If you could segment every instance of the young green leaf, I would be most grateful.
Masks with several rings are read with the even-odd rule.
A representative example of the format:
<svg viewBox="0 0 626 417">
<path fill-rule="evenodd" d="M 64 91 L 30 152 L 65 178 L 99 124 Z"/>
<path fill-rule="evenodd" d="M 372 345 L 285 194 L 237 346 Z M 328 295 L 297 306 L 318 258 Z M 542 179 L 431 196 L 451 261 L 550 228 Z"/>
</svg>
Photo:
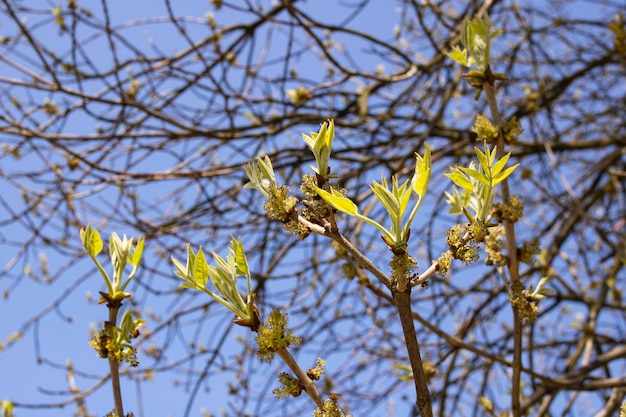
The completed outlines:
<svg viewBox="0 0 626 417">
<path fill-rule="evenodd" d="M 93 257 L 97 256 L 101 251 L 103 247 L 103 243 L 99 233 L 96 229 L 92 229 L 89 224 L 85 229 L 80 229 L 80 236 L 84 247 L 89 255 Z"/>
<path fill-rule="evenodd" d="M 96 257 L 101 251 L 103 247 L 103 242 L 97 229 L 92 229 L 90 225 L 85 228 L 80 230 L 80 237 L 87 253 L 95 264 L 101 275 L 105 281 L 109 293 L 113 293 L 113 284 L 110 278 Z"/>
<path fill-rule="evenodd" d="M 516 164 L 512 166 L 507 168 L 507 169 L 495 176 L 493 180 L 493 184 L 494 186 L 498 184 L 509 176 L 519 165 L 520 164 Z"/>
<path fill-rule="evenodd" d="M 358 208 L 355 203 L 348 198 L 344 196 L 338 191 L 331 187 L 331 191 L 328 192 L 319 187 L 315 187 L 318 194 L 328 203 L 336 209 L 340 211 L 348 214 L 354 216 L 358 214 Z"/>
<path fill-rule="evenodd" d="M 120 328 L 123 336 L 129 335 L 133 329 L 134 325 L 131 314 L 130 309 L 127 309 L 124 314 L 121 321 Z"/>
<path fill-rule="evenodd" d="M 134 268 L 135 271 L 139 265 L 142 256 L 144 245 L 144 239 L 140 238 L 137 243 L 134 249 L 129 254 L 129 262 Z"/>
<path fill-rule="evenodd" d="M 243 249 L 243 245 L 241 239 L 235 239 L 234 236 L 231 236 L 231 245 L 233 249 L 235 264 L 237 268 L 237 275 L 242 276 L 248 276 L 249 272 L 247 260 Z"/>
<path fill-rule="evenodd" d="M 319 132 L 311 132 L 310 136 L 303 133 L 302 138 L 313 153 L 317 163 L 317 167 L 312 166 L 312 170 L 324 179 L 332 178 L 328 164 L 329 162 L 334 136 L 334 121 L 330 119 L 322 123 Z"/>
<path fill-rule="evenodd" d="M 453 167 L 449 173 L 443 174 L 455 183 L 458 186 L 463 189 L 471 192 L 473 191 L 473 187 L 471 182 L 465 174 L 457 167 Z"/>
<path fill-rule="evenodd" d="M 429 146 L 425 143 L 425 149 L 423 157 L 416 153 L 415 152 L 416 160 L 415 172 L 411 182 L 411 186 L 413 190 L 421 199 L 426 193 L 429 185 L 431 174 L 431 151 Z"/>
<path fill-rule="evenodd" d="M 268 188 L 271 183 L 275 183 L 275 175 L 271 161 L 267 155 L 262 158 L 258 157 L 254 160 L 245 165 L 245 171 L 248 178 L 249 182 L 244 185 L 244 188 L 253 188 L 259 190 L 265 197 L 269 197 L 269 193 Z"/>
<path fill-rule="evenodd" d="M 209 276 L 208 269 L 208 265 L 203 251 L 201 247 L 200 247 L 196 256 L 195 259 L 193 271 L 193 279 L 196 284 L 199 288 L 205 288 Z"/>
<path fill-rule="evenodd" d="M 476 156 L 477 156 L 480 166 L 482 166 L 484 170 L 488 172 L 489 171 L 489 167 L 492 165 L 493 161 L 492 156 L 488 147 L 487 145 L 486 147 L 486 151 L 484 154 L 478 147 L 474 147 Z M 493 153 L 495 156 L 495 146 L 494 149 L 494 153 Z"/>
<path fill-rule="evenodd" d="M 275 182 L 275 176 L 272 163 L 270 159 L 267 155 L 262 158 L 257 158 L 257 163 L 262 175 L 262 179 L 266 179 L 270 181 Z"/>
<path fill-rule="evenodd" d="M 171 255 L 171 260 L 175 267 L 175 269 L 174 274 L 179 277 L 185 280 L 189 279 L 188 278 L 187 271 L 185 267 L 175 258 Z"/>
<path fill-rule="evenodd" d="M 393 219 L 401 216 L 402 212 L 401 202 L 397 198 L 398 196 L 393 193 L 388 189 L 388 185 L 385 178 L 382 177 L 381 183 L 374 181 L 370 188 L 387 211 Z M 394 176 L 393 182 L 394 181 L 397 187 L 397 180 Z"/>
<path fill-rule="evenodd" d="M 475 60 L 470 56 L 468 57 L 466 49 L 461 50 L 458 46 L 454 46 L 452 52 L 448 52 L 445 54 L 456 62 L 466 67 L 471 67 Z"/>
<path fill-rule="evenodd" d="M 467 190 L 463 188 L 461 193 L 459 193 L 457 188 L 453 188 L 452 194 L 446 191 L 444 193 L 446 197 L 446 203 L 451 206 L 447 214 L 458 215 L 463 214 L 463 208 L 468 207 L 471 197 L 471 193 Z"/>
<path fill-rule="evenodd" d="M 468 176 L 480 182 L 487 186 L 491 186 L 492 185 L 490 179 L 484 174 L 478 170 L 471 168 L 461 167 L 457 168 L 460 170 Z"/>
</svg>

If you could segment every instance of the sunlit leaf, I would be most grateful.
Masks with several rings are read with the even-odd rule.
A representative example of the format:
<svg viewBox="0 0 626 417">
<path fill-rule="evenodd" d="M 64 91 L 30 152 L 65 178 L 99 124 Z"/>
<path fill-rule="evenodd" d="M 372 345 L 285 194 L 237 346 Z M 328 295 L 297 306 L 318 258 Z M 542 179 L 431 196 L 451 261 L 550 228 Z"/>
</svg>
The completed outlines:
<svg viewBox="0 0 626 417">
<path fill-rule="evenodd" d="M 92 229 L 89 224 L 85 229 L 81 229 L 80 233 L 83 244 L 88 254 L 94 257 L 98 255 L 101 251 L 103 247 L 103 242 L 97 229 Z"/>
<path fill-rule="evenodd" d="M 331 192 L 328 192 L 318 187 L 315 187 L 318 194 L 328 203 L 336 209 L 340 211 L 355 216 L 358 212 L 358 207 L 349 198 L 345 197 L 340 193 L 331 187 Z"/>
<path fill-rule="evenodd" d="M 448 214 L 459 215 L 463 213 L 463 208 L 468 207 L 471 197 L 470 192 L 464 189 L 459 193 L 457 188 L 453 188 L 452 194 L 445 192 L 445 195 L 447 199 L 446 201 L 451 207 L 448 212 Z"/>
<path fill-rule="evenodd" d="M 467 50 L 461 50 L 458 46 L 454 46 L 452 51 L 445 54 L 456 62 L 464 66 L 469 67 L 474 63 L 474 59 L 471 57 L 468 58 L 467 54 Z"/>
<path fill-rule="evenodd" d="M 416 162 L 415 172 L 411 182 L 412 189 L 420 198 L 425 195 L 429 185 L 431 174 L 431 151 L 429 146 L 425 143 L 425 149 L 423 157 L 416 153 L 415 152 Z"/>
<path fill-rule="evenodd" d="M 243 247 L 243 245 L 240 239 L 238 240 L 231 236 L 231 243 L 233 250 L 235 259 L 235 263 L 237 268 L 237 275 L 244 276 L 248 276 L 249 274 L 248 264 Z"/>
<path fill-rule="evenodd" d="M 307 135 L 303 133 L 301 134 L 302 138 L 305 142 L 311 151 L 314 152 L 315 150 L 315 137 L 316 133 L 312 132 L 311 131 L 311 136 Z"/>
<path fill-rule="evenodd" d="M 388 190 L 386 181 L 383 177 L 382 184 L 374 181 L 370 188 L 374 193 L 378 199 L 392 217 L 396 217 L 400 215 L 400 207 L 399 203 L 395 198 L 393 194 Z"/>
<path fill-rule="evenodd" d="M 141 260 L 144 247 L 144 240 L 145 239 L 141 238 L 137 241 L 137 244 L 133 252 L 129 254 L 129 260 L 130 264 L 134 266 L 136 268 L 139 264 Z"/>
<path fill-rule="evenodd" d="M 489 152 L 489 148 L 487 146 L 486 149 L 486 153 L 483 153 L 479 148 L 475 147 L 475 152 L 477 156 L 480 166 L 482 166 L 485 171 L 488 171 L 491 165 Z M 494 150 L 495 152 L 495 147 Z"/>
<path fill-rule="evenodd" d="M 181 283 L 180 286 L 181 288 L 185 288 L 197 290 L 199 289 L 197 285 L 195 283 L 188 281 Z"/>
<path fill-rule="evenodd" d="M 495 176 L 500 173 L 508 161 L 511 155 L 511 153 L 509 152 L 499 160 L 495 163 L 491 169 L 491 176 Z"/>
<path fill-rule="evenodd" d="M 491 182 L 489 178 L 485 175 L 479 171 L 475 169 L 463 167 L 459 167 L 459 169 L 470 177 L 475 179 L 480 182 L 486 185 L 486 186 L 490 186 Z"/>
<path fill-rule="evenodd" d="M 519 165 L 519 163 L 508 168 L 494 177 L 493 182 L 494 186 L 498 184 L 509 176 Z"/>
<path fill-rule="evenodd" d="M 175 267 L 176 268 L 174 272 L 176 276 L 180 277 L 181 279 L 188 280 L 188 272 L 184 266 L 175 258 L 172 255 L 171 260 Z"/>
<path fill-rule="evenodd" d="M 191 278 L 195 262 L 195 255 L 192 249 L 191 250 L 191 246 L 188 242 L 187 247 L 187 262 L 186 269 L 187 275 L 188 273 Z"/>
<path fill-rule="evenodd" d="M 203 251 L 201 247 L 198 250 L 193 269 L 193 278 L 197 286 L 203 288 L 205 287 L 208 279 L 208 265 Z"/>
<path fill-rule="evenodd" d="M 257 163 L 260 170 L 262 174 L 262 178 L 270 180 L 275 182 L 275 176 L 272 163 L 269 156 L 265 155 L 267 156 L 257 158 Z"/>
<path fill-rule="evenodd" d="M 453 183 L 460 187 L 469 191 L 473 191 L 473 187 L 471 182 L 466 175 L 465 175 L 457 168 L 451 168 L 451 172 L 443 174 L 448 178 L 453 181 Z"/>
<path fill-rule="evenodd" d="M 129 309 L 127 309 L 124 314 L 121 321 L 120 328 L 122 331 L 123 336 L 129 335 L 133 329 L 134 325 L 131 313 Z"/>
</svg>

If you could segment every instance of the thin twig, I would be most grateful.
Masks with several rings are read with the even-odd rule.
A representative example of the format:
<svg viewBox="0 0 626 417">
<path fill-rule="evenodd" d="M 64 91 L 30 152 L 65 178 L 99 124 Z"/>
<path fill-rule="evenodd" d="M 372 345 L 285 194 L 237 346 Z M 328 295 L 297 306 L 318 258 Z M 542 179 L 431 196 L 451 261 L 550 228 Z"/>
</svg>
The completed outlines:
<svg viewBox="0 0 626 417">
<path fill-rule="evenodd" d="M 339 232 L 328 232 L 325 234 L 334 240 L 354 257 L 358 264 L 366 270 L 370 272 L 383 284 L 388 288 L 391 289 L 391 282 L 387 275 L 377 267 L 361 252 L 344 236 Z"/>
<path fill-rule="evenodd" d="M 306 393 L 310 396 L 317 406 L 318 408 L 322 409 L 324 405 L 324 401 L 322 396 L 317 388 L 316 384 L 313 382 L 295 360 L 286 348 L 283 348 L 276 351 L 276 354 L 283 360 L 296 376 L 303 386 Z"/>
<path fill-rule="evenodd" d="M 328 237 L 334 240 L 352 256 L 361 267 L 370 272 L 382 283 L 388 288 L 391 289 L 390 278 L 377 267 L 344 236 L 337 230 L 336 224 L 334 224 L 334 217 L 331 219 L 332 223 L 328 222 L 328 227 L 324 227 L 313 223 L 298 214 L 297 219 L 299 223 L 307 227 L 311 232 Z"/>
<path fill-rule="evenodd" d="M 435 274 L 437 270 L 438 265 L 438 261 L 434 261 L 428 269 L 421 274 L 416 278 L 411 280 L 410 282 L 410 286 L 413 287 L 423 284 Z"/>
</svg>

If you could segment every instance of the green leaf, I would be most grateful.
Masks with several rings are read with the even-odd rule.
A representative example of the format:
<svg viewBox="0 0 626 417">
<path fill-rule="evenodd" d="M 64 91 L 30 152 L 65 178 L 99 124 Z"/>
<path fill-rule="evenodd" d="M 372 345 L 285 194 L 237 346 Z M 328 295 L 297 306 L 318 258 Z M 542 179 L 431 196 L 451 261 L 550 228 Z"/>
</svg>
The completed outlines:
<svg viewBox="0 0 626 417">
<path fill-rule="evenodd" d="M 398 178 L 394 174 L 393 181 L 393 193 L 394 197 L 398 202 L 400 206 L 400 213 L 402 217 L 406 210 L 409 200 L 411 196 L 411 189 L 409 186 L 409 180 L 407 180 L 400 186 L 398 186 Z"/>
<path fill-rule="evenodd" d="M 491 170 L 491 176 L 495 176 L 500 173 L 506 164 L 509 159 L 511 155 L 511 152 L 509 152 L 494 164 Z"/>
<path fill-rule="evenodd" d="M 14 411 L 14 407 L 13 403 L 7 400 L 3 400 L 1 401 L 0 402 L 0 407 L 2 411 L 2 416 L 5 417 L 15 417 Z"/>
<path fill-rule="evenodd" d="M 494 32 L 490 35 L 490 39 L 493 39 L 503 33 L 503 30 L 501 29 L 496 29 L 498 30 L 494 30 Z"/>
<path fill-rule="evenodd" d="M 311 133 L 311 136 L 307 135 L 303 133 L 301 134 L 302 138 L 305 142 L 312 152 L 315 152 L 315 136 L 313 135 L 317 135 L 317 134 L 313 132 L 309 132 Z"/>
<path fill-rule="evenodd" d="M 269 157 L 267 155 L 262 158 L 261 157 L 257 158 L 257 163 L 260 170 L 262 174 L 262 178 L 275 182 L 275 176 L 272 163 Z"/>
<path fill-rule="evenodd" d="M 490 413 L 493 413 L 494 408 L 493 403 L 486 397 L 482 396 L 478 398 L 478 402 L 484 409 Z"/>
<path fill-rule="evenodd" d="M 248 313 L 248 309 L 239 292 L 236 285 L 236 274 L 239 267 L 244 274 L 248 271 L 247 263 L 241 241 L 231 237 L 232 246 L 229 250 L 228 262 L 213 251 L 211 253 L 218 267 L 208 265 L 205 254 L 200 246 L 197 255 L 192 252 L 191 245 L 187 245 L 188 258 L 186 268 L 172 256 L 172 261 L 176 267 L 175 274 L 185 280 L 179 287 L 202 291 L 227 308 L 240 318 L 246 320 L 252 320 Z M 217 292 L 210 291 L 206 286 L 209 277 Z M 249 290 L 251 285 L 248 281 Z"/>
<path fill-rule="evenodd" d="M 264 158 L 259 157 L 252 161 L 246 164 L 244 169 L 249 180 L 249 182 L 244 185 L 244 188 L 253 188 L 259 190 L 265 197 L 269 197 L 268 188 L 270 183 L 275 183 L 275 175 L 271 161 L 268 156 L 262 157 Z"/>
<path fill-rule="evenodd" d="M 431 151 L 428 145 L 426 143 L 423 157 L 416 153 L 415 152 L 416 160 L 415 172 L 411 182 L 411 186 L 414 192 L 421 198 L 426 194 L 429 185 L 431 174 Z"/>
<path fill-rule="evenodd" d="M 349 198 L 345 197 L 335 189 L 331 187 L 331 192 L 328 192 L 316 186 L 315 188 L 319 196 L 336 209 L 340 211 L 348 214 L 354 216 L 358 215 L 358 208 L 355 203 L 350 200 Z"/>
<path fill-rule="evenodd" d="M 124 314 L 122 318 L 120 328 L 122 332 L 122 335 L 125 337 L 130 334 L 133 329 L 134 325 L 130 311 L 130 310 L 127 309 Z"/>
<path fill-rule="evenodd" d="M 80 234 L 81 240 L 86 251 L 93 261 L 104 279 L 110 294 L 114 292 L 113 284 L 107 273 L 95 257 L 102 251 L 103 243 L 99 233 L 96 229 L 92 229 L 89 224 L 85 229 L 81 229 Z"/>
<path fill-rule="evenodd" d="M 519 165 L 519 163 L 508 168 L 494 177 L 493 184 L 494 186 L 498 184 L 509 176 Z"/>
<path fill-rule="evenodd" d="M 465 49 L 461 50 L 457 47 L 454 47 L 452 52 L 447 54 L 450 58 L 464 66 L 469 67 L 475 64 L 478 71 L 484 74 L 489 64 L 490 54 L 490 41 L 501 33 L 501 29 L 492 31 L 492 22 L 486 14 L 482 17 L 476 15 L 473 19 L 465 18 L 462 23 L 461 36 L 461 43 Z"/>
<path fill-rule="evenodd" d="M 235 262 L 237 269 L 236 273 L 240 276 L 248 276 L 249 272 L 247 260 L 243 249 L 243 245 L 240 239 L 238 240 L 231 236 L 231 244 L 234 252 Z"/>
<path fill-rule="evenodd" d="M 174 272 L 176 276 L 187 281 L 189 280 L 188 271 L 177 259 L 172 256 L 171 260 L 175 267 L 176 268 Z"/>
<path fill-rule="evenodd" d="M 470 191 L 473 191 L 473 187 L 471 182 L 459 169 L 455 167 L 456 168 L 452 168 L 450 173 L 443 174 L 450 179 L 455 184 L 463 189 Z"/>
<path fill-rule="evenodd" d="M 461 39 L 461 44 L 465 47 L 466 51 L 471 49 L 473 45 L 473 34 L 471 30 L 470 24 L 470 19 L 466 16 L 462 22 Z"/>
<path fill-rule="evenodd" d="M 207 280 L 209 275 L 208 270 L 209 269 L 202 247 L 200 247 L 196 256 L 193 269 L 193 278 L 197 286 L 202 288 L 206 287 Z"/>
<path fill-rule="evenodd" d="M 488 146 L 486 146 L 486 153 L 483 153 L 479 148 L 475 147 L 475 152 L 479 161 L 480 166 L 484 169 L 485 172 L 489 172 L 490 168 L 492 164 L 491 155 Z"/>
<path fill-rule="evenodd" d="M 138 266 L 142 257 L 143 250 L 144 246 L 144 239 L 140 238 L 137 243 L 132 253 L 129 253 L 129 263 L 136 269 Z"/>
<path fill-rule="evenodd" d="M 313 153 L 317 163 L 317 167 L 312 167 L 313 171 L 325 179 L 332 177 L 329 171 L 328 164 L 330 157 L 332 145 L 334 137 L 334 121 L 330 119 L 323 122 L 318 133 L 311 132 L 310 136 L 302 134 L 302 138 Z"/>
<path fill-rule="evenodd" d="M 489 64 L 490 50 L 490 46 L 492 22 L 487 15 L 481 17 L 477 16 L 469 22 L 469 36 L 471 40 L 471 46 L 468 48 L 472 57 L 476 60 L 477 68 L 481 71 L 485 71 Z"/>
<path fill-rule="evenodd" d="M 188 281 L 181 283 L 180 286 L 181 288 L 185 288 L 197 290 L 199 289 L 197 285 L 195 283 Z"/>
<path fill-rule="evenodd" d="M 110 257 L 118 275 L 119 273 L 118 267 L 123 261 L 124 265 L 127 261 L 127 256 L 121 256 L 126 249 L 121 240 L 116 232 L 112 232 L 110 236 L 109 243 L 109 251 Z M 124 236 L 126 241 L 125 234 Z"/>
<path fill-rule="evenodd" d="M 358 207 L 349 199 L 340 194 L 340 193 L 331 187 L 331 191 L 330 193 L 316 186 L 315 188 L 318 194 L 328 203 L 339 211 L 349 214 L 374 226 L 384 234 L 392 241 L 394 240 L 394 236 L 390 232 L 377 222 L 369 218 L 358 213 Z"/>
<path fill-rule="evenodd" d="M 233 265 L 232 269 L 231 266 L 228 261 L 227 261 L 214 251 L 211 251 L 214 261 L 217 265 L 218 268 L 223 271 L 228 271 L 229 275 L 231 273 L 235 274 L 235 269 L 234 262 L 233 260 Z"/>
<path fill-rule="evenodd" d="M 463 208 L 468 207 L 471 197 L 471 193 L 463 188 L 462 193 L 459 193 L 457 188 L 453 188 L 452 194 L 445 192 L 446 200 L 447 204 L 451 206 L 447 214 L 458 215 L 463 214 Z"/>
<path fill-rule="evenodd" d="M 208 269 L 208 273 L 215 288 L 219 293 L 223 295 L 229 300 L 229 296 L 232 292 L 231 285 L 232 287 L 231 273 L 227 269 L 223 269 L 219 267 L 209 266 Z"/>
<path fill-rule="evenodd" d="M 452 51 L 445 54 L 456 62 L 466 67 L 471 67 L 474 62 L 474 60 L 471 56 L 468 58 L 466 49 L 461 50 L 458 46 L 454 46 Z"/>
<path fill-rule="evenodd" d="M 103 242 L 97 229 L 91 229 L 89 224 L 85 229 L 81 229 L 80 233 L 83 244 L 88 254 L 93 257 L 97 256 L 101 251 L 103 247 Z"/>
<path fill-rule="evenodd" d="M 196 290 L 205 291 L 205 289 L 200 287 L 194 282 L 190 281 L 187 281 L 180 284 L 181 289 L 182 288 L 188 288 L 191 290 Z"/>
<path fill-rule="evenodd" d="M 370 188 L 385 208 L 392 218 L 396 218 L 401 215 L 401 208 L 399 202 L 395 197 L 393 193 L 388 190 L 386 181 L 383 176 L 382 184 L 377 183 L 379 182 L 374 181 Z"/>
<path fill-rule="evenodd" d="M 321 161 L 318 158 L 318 163 L 326 161 L 327 163 L 330 152 L 330 148 L 331 148 L 334 135 L 334 122 L 326 120 L 328 121 L 323 122 L 319 131 L 316 137 L 314 148 L 314 152 L 316 156 L 323 160 Z"/>
<path fill-rule="evenodd" d="M 412 222 L 423 201 L 423 197 L 427 191 L 429 185 L 431 173 L 431 152 L 429 147 L 426 143 L 423 157 L 416 153 L 415 152 L 416 162 L 415 171 L 411 181 L 410 189 L 418 195 L 418 200 L 414 206 L 404 226 L 402 233 L 402 239 L 405 243 L 408 238 Z"/>
<path fill-rule="evenodd" d="M 481 183 L 485 184 L 487 186 L 491 186 L 491 182 L 489 178 L 485 175 L 476 169 L 463 167 L 459 167 L 459 169 L 470 177 L 473 178 Z"/>
</svg>

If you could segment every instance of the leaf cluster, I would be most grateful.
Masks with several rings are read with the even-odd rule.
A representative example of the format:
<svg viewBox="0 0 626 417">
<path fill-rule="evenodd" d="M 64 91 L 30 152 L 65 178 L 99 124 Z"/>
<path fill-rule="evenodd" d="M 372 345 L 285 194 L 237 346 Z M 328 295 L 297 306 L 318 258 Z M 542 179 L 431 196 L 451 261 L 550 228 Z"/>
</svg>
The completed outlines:
<svg viewBox="0 0 626 417">
<path fill-rule="evenodd" d="M 111 279 L 96 257 L 102 250 L 103 246 L 103 242 L 97 229 L 92 229 L 90 225 L 85 228 L 81 228 L 80 233 L 81 241 L 87 253 L 93 261 L 100 272 L 107 286 L 108 293 L 101 293 L 103 297 L 102 302 L 120 302 L 121 300 L 130 296 L 130 294 L 123 292 L 137 272 L 143 252 L 144 244 L 144 239 L 140 238 L 135 246 L 133 243 L 133 238 L 128 239 L 124 234 L 122 240 L 114 231 L 110 236 L 109 248 L 110 256 L 113 267 L 113 278 Z M 132 265 L 132 269 L 124 281 L 124 272 L 128 264 Z"/>
<path fill-rule="evenodd" d="M 475 151 L 479 164 L 477 168 L 474 162 L 469 163 L 469 167 L 452 167 L 450 173 L 443 174 L 455 183 L 461 190 L 460 194 L 456 189 L 451 193 L 445 192 L 450 207 L 449 214 L 465 214 L 471 223 L 476 219 L 486 221 L 495 197 L 495 187 L 501 182 L 512 174 L 519 164 L 505 168 L 511 154 L 510 152 L 500 159 L 496 161 L 496 146 L 492 152 L 486 144 L 484 152 L 475 147 Z"/>
<path fill-rule="evenodd" d="M 245 326 L 255 329 L 259 325 L 258 312 L 254 303 L 254 295 L 251 288 L 251 275 L 241 239 L 236 239 L 232 236 L 226 260 L 212 250 L 211 254 L 216 265 L 209 265 L 201 246 L 196 253 L 191 249 L 191 245 L 187 243 L 187 260 L 184 267 L 173 255 L 171 259 L 176 269 L 173 273 L 184 281 L 180 286 L 186 288 L 202 291 L 236 314 L 236 323 Z M 247 286 L 246 299 L 244 300 L 237 286 L 237 277 L 246 277 Z M 209 290 L 206 285 L 210 279 L 215 291 Z"/>
<path fill-rule="evenodd" d="M 380 183 L 374 181 L 370 188 L 387 213 L 391 222 L 391 228 L 387 229 L 375 220 L 359 213 L 358 207 L 354 202 L 332 187 L 327 191 L 320 187 L 316 187 L 317 193 L 329 204 L 339 211 L 371 224 L 382 232 L 385 243 L 393 250 L 405 250 L 410 234 L 410 227 L 427 191 L 431 173 L 431 150 L 426 144 L 424 155 L 415 154 L 416 160 L 415 170 L 410 182 L 407 180 L 400 185 L 397 176 L 393 176 L 391 186 L 383 175 Z M 403 222 L 408 206 L 413 191 L 418 197 L 407 219 Z"/>
<path fill-rule="evenodd" d="M 492 83 L 495 80 L 507 80 L 506 75 L 497 73 L 493 74 L 489 68 L 491 45 L 491 40 L 501 34 L 502 30 L 492 30 L 492 21 L 486 14 L 483 16 L 476 16 L 472 19 L 466 18 L 462 21 L 461 40 L 462 49 L 455 45 L 451 52 L 445 53 L 456 62 L 472 70 L 464 75 L 469 84 L 473 87 L 478 89 L 476 96 L 476 100 L 482 91 L 482 85 L 484 81 Z"/>
</svg>

